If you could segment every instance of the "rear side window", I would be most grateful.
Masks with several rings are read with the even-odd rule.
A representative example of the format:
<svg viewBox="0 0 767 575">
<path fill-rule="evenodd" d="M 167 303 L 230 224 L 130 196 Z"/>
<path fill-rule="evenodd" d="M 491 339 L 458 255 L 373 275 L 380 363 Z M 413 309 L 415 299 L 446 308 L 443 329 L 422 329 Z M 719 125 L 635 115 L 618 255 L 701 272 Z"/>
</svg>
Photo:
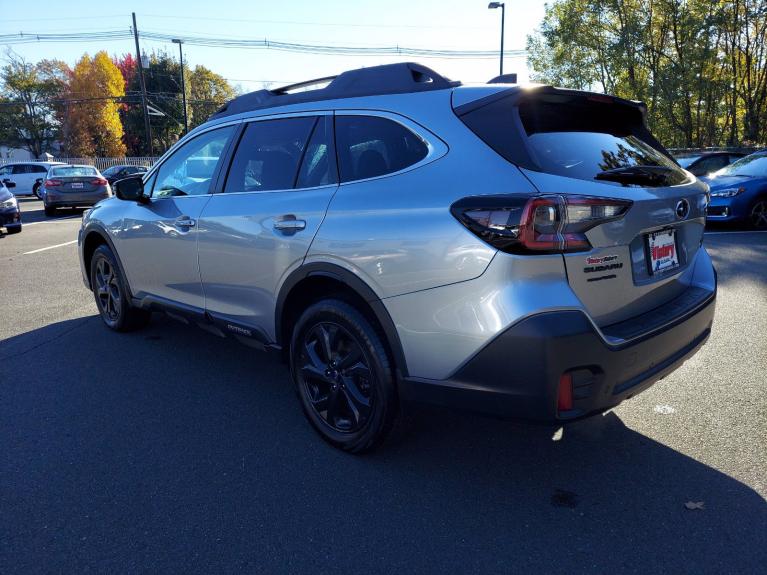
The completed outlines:
<svg viewBox="0 0 767 575">
<path fill-rule="evenodd" d="M 508 98 L 503 98 L 466 114 L 461 119 L 481 138 L 500 154 L 514 163 L 539 171 L 584 180 L 604 180 L 609 182 L 637 184 L 650 187 L 681 184 L 687 180 L 686 174 L 662 150 L 646 129 L 639 109 L 613 102 L 609 97 L 603 101 L 585 96 L 559 95 L 541 95 L 524 99 L 517 105 Z"/>
<path fill-rule="evenodd" d="M 307 142 L 317 120 L 315 116 L 259 121 L 248 124 L 237 148 L 224 188 L 224 193 L 267 191 L 293 189 L 299 165 L 303 157 Z"/>
<path fill-rule="evenodd" d="M 428 147 L 420 137 L 402 125 L 389 119 L 372 116 L 345 116 L 336 116 L 336 140 L 341 181 L 345 182 L 370 178 L 400 171 L 422 160 L 428 154 Z"/>
</svg>

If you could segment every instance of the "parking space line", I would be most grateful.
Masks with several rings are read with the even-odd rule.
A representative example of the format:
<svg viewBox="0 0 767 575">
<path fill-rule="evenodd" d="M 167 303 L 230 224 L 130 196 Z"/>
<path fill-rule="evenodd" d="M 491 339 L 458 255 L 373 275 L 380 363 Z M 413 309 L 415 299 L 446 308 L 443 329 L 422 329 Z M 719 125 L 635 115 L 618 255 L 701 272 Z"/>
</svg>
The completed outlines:
<svg viewBox="0 0 767 575">
<path fill-rule="evenodd" d="M 705 235 L 713 235 L 736 234 L 762 234 L 767 233 L 767 230 L 734 230 L 732 231 L 720 231 L 712 232 L 714 231 L 709 232 L 709 231 L 705 232 Z"/>
<path fill-rule="evenodd" d="M 69 245 L 76 243 L 79 240 L 74 240 L 67 242 L 34 250 L 28 252 L 24 252 L 23 255 L 29 255 L 34 254 L 48 250 Z"/>
<path fill-rule="evenodd" d="M 24 228 L 25 227 L 40 224 L 51 223 L 55 223 L 60 221 L 64 221 L 81 218 L 81 215 L 74 215 L 72 216 L 68 216 L 59 218 L 52 220 L 45 220 L 27 223 L 23 223 Z"/>
</svg>

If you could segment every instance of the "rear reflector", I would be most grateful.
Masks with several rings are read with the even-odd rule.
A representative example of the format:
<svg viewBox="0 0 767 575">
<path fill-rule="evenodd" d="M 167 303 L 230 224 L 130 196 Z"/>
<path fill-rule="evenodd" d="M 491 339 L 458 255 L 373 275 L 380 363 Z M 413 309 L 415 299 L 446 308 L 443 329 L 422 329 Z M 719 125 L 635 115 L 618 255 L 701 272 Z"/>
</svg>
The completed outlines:
<svg viewBox="0 0 767 575">
<path fill-rule="evenodd" d="M 561 376 L 559 384 L 557 406 L 558 412 L 569 411 L 573 409 L 573 399 L 572 378 L 570 374 L 566 373 Z"/>
</svg>

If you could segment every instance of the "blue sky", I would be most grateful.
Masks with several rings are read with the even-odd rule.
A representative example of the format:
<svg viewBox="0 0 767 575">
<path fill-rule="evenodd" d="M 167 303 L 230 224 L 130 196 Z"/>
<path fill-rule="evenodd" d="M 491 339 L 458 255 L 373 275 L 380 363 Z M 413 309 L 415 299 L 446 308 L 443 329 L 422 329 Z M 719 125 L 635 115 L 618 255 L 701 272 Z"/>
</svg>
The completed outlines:
<svg viewBox="0 0 767 575">
<path fill-rule="evenodd" d="M 262 39 L 319 44 L 366 46 L 403 46 L 423 48 L 495 50 L 499 48 L 500 10 L 487 10 L 487 0 L 440 1 L 430 0 L 342 1 L 338 0 L 274 2 L 235 0 L 201 2 L 172 0 L 138 0 L 112 3 L 75 0 L 6 2 L 0 17 L 0 33 L 77 32 L 91 30 L 127 30 L 131 24 L 130 11 L 136 11 L 139 30 L 192 35 Z M 452 78 L 468 82 L 485 82 L 497 73 L 498 59 L 469 59 L 351 56 L 300 54 L 260 49 L 216 48 L 184 45 L 185 60 L 192 66 L 202 64 L 249 91 L 262 88 L 265 81 L 279 85 L 338 73 L 347 69 L 406 60 L 416 60 Z M 132 40 L 95 42 L 22 44 L 13 46 L 14 51 L 30 61 L 55 57 L 72 65 L 85 51 L 92 53 L 104 49 L 113 54 L 135 51 Z M 539 25 L 544 13 L 544 0 L 512 0 L 506 2 L 506 50 L 523 49 L 527 35 Z M 519 72 L 521 82 L 527 79 L 525 58 L 506 58 L 505 72 Z M 177 56 L 178 47 L 170 43 L 142 40 L 142 49 L 165 51 Z"/>
</svg>

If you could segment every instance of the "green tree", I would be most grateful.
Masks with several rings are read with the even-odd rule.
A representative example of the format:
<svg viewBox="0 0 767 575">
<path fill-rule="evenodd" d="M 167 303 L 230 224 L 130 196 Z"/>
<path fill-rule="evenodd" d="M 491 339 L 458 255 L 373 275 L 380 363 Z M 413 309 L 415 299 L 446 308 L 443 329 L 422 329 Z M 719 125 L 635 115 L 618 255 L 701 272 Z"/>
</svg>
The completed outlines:
<svg viewBox="0 0 767 575">
<path fill-rule="evenodd" d="M 234 88 L 221 76 L 198 64 L 189 75 L 189 84 L 191 88 L 190 108 L 191 116 L 190 128 L 202 124 L 225 103 L 236 95 Z"/>
<path fill-rule="evenodd" d="M 547 7 L 545 17 L 538 31 L 528 38 L 529 62 L 536 80 L 579 89 L 597 89 L 631 99 L 639 99 L 648 103 L 648 122 L 655 133 L 668 146 L 704 146 L 762 141 L 766 138 L 767 101 L 767 2 L 763 0 L 560 0 Z"/>
<path fill-rule="evenodd" d="M 7 52 L 7 63 L 0 71 L 0 80 L 2 87 L 0 94 L 0 139 L 9 146 L 27 149 L 35 158 L 51 150 L 53 142 L 57 140 L 60 134 L 61 100 L 67 87 L 69 69 L 65 63 L 55 60 L 44 60 L 36 64 L 29 63 L 13 52 Z"/>
</svg>

